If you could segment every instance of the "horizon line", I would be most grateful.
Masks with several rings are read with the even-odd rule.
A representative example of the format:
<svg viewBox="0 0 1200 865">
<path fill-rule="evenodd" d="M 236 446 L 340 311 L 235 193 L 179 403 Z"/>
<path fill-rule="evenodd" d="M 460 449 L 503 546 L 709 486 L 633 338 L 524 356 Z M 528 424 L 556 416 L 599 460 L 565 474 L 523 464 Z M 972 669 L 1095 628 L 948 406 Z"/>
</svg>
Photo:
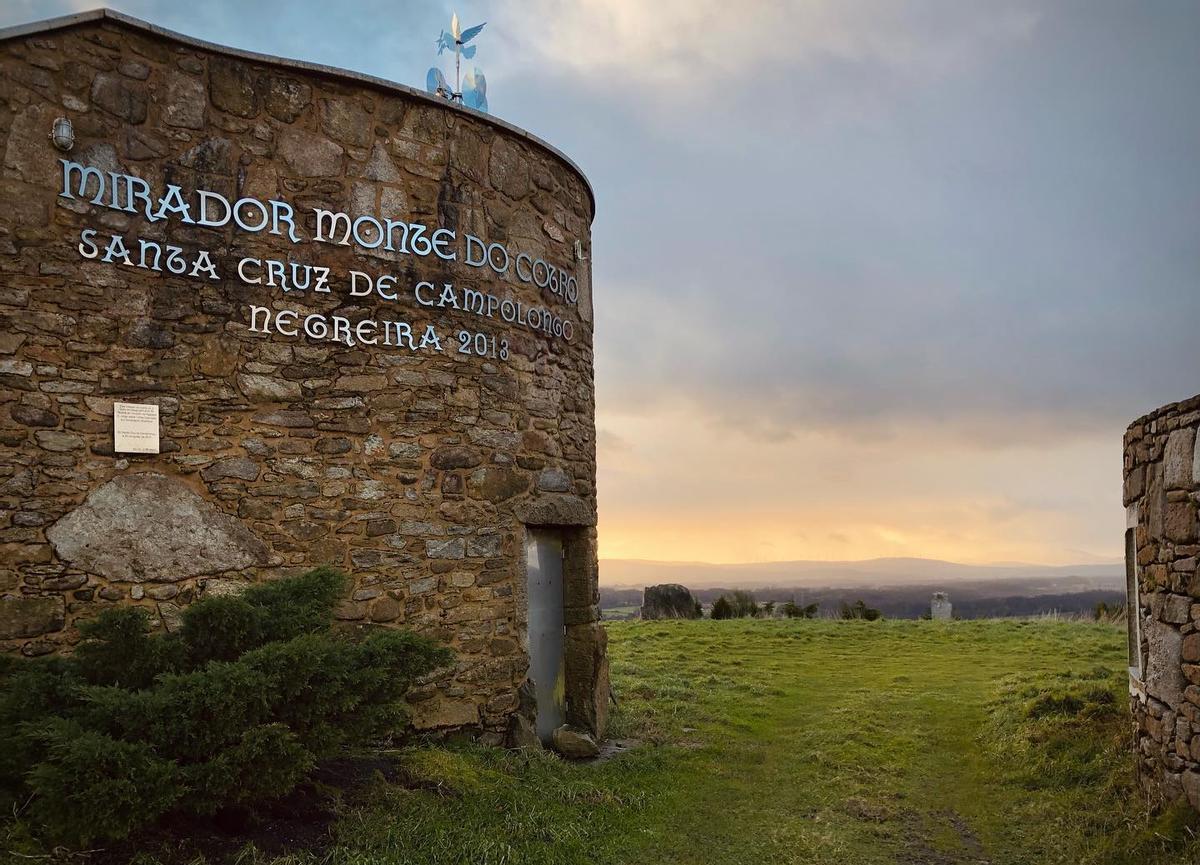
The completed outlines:
<svg viewBox="0 0 1200 865">
<path fill-rule="evenodd" d="M 1119 565 L 1123 564 L 1121 557 L 1105 558 L 1097 556 L 1097 561 L 1076 561 L 1063 564 L 1052 564 L 1041 562 L 1008 561 L 975 563 L 916 556 L 881 556 L 858 559 L 785 559 L 762 561 L 745 561 L 717 562 L 698 560 L 649 559 L 639 557 L 601 556 L 599 561 L 673 565 L 698 565 L 718 567 L 746 567 L 799 564 L 865 564 L 888 561 L 897 562 L 907 561 L 945 564 L 969 567 L 1022 568 L 1022 567 L 1061 568 Z"/>
</svg>

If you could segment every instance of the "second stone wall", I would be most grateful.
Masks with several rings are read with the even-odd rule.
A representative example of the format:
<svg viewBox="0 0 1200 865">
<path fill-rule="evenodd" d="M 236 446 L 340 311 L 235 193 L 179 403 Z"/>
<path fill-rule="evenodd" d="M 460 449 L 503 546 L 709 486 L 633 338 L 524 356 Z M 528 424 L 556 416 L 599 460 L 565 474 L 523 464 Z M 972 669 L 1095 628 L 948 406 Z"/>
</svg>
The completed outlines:
<svg viewBox="0 0 1200 865">
<path fill-rule="evenodd" d="M 1152 798 L 1164 803 L 1184 798 L 1200 810 L 1200 575 L 1196 566 L 1200 558 L 1200 449 L 1196 448 L 1200 417 L 1199 396 L 1161 408 L 1131 424 L 1124 442 L 1124 501 L 1128 513 L 1126 546 L 1131 636 L 1130 678 L 1139 781 Z"/>
</svg>

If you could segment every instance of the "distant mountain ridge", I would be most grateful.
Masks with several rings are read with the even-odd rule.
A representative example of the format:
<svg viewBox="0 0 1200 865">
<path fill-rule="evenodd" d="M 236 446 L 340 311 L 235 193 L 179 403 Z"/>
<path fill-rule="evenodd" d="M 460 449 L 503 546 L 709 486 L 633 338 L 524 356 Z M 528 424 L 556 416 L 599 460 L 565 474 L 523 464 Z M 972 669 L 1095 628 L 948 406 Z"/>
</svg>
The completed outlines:
<svg viewBox="0 0 1200 865">
<path fill-rule="evenodd" d="M 1079 591 L 1091 589 L 1116 590 L 1123 587 L 1124 571 L 1120 562 L 1058 566 L 1029 564 L 973 565 L 924 558 L 879 558 L 853 561 L 804 560 L 766 563 L 718 564 L 695 562 L 667 562 L 631 559 L 601 559 L 600 564 L 601 585 L 637 587 L 659 583 L 674 582 L 693 587 L 733 586 L 750 588 L 773 587 L 881 587 L 943 584 L 951 590 L 956 584 L 981 582 L 1020 583 L 1021 593 L 1036 594 L 1068 590 Z"/>
</svg>

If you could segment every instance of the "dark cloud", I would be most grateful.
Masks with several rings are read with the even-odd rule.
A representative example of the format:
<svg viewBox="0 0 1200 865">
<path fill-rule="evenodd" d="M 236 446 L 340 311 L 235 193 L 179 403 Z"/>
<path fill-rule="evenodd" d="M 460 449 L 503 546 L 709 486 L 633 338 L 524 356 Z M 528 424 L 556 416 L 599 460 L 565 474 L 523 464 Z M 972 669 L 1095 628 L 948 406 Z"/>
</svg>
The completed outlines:
<svg viewBox="0 0 1200 865">
<path fill-rule="evenodd" d="M 749 8 L 706 27 L 702 18 L 656 57 L 634 21 L 623 45 L 592 46 L 578 63 L 548 42 L 576 38 L 587 7 L 549 3 L 530 7 L 476 3 L 459 14 L 492 21 L 480 57 L 490 70 L 493 110 L 560 145 L 589 171 L 599 203 L 594 242 L 600 410 L 642 414 L 682 402 L 712 422 L 775 440 L 808 429 L 879 438 L 915 428 L 995 446 L 1076 435 L 1119 435 L 1124 423 L 1156 405 L 1200 391 L 1200 358 L 1194 334 L 1200 315 L 1200 171 L 1197 167 L 1200 8 L 1192 3 L 832 3 L 816 17 L 783 3 Z M 131 13 L 212 40 L 420 83 L 448 11 L 423 4 L 351 3 L 332 14 L 325 4 L 215 2 L 183 5 L 143 0 L 117 4 Z M 24 1 L 0 13 L 7 23 L 69 11 L 68 4 Z"/>
<path fill-rule="evenodd" d="M 1200 28 L 1200 8 L 1176 4 L 1146 8 L 1090 3 L 1048 7 L 1024 37 L 985 43 L 977 55 L 932 72 L 900 70 L 882 58 L 774 61 L 766 88 L 737 73 L 727 80 L 698 77 L 704 99 L 640 92 L 627 81 L 558 81 L 551 75 L 513 82 L 530 95 L 528 119 L 582 161 L 597 187 L 596 272 L 600 405 L 611 410 L 646 412 L 667 401 L 686 401 L 714 419 L 772 438 L 805 428 L 878 435 L 913 425 L 993 446 L 1102 432 L 1118 437 L 1125 423 L 1151 407 L 1200 391 L 1200 357 L 1193 332 L 1200 317 L 1200 177 L 1193 151 L 1200 134 L 1200 58 L 1189 38 Z M 552 115 L 537 114 L 533 106 L 555 105 Z"/>
</svg>

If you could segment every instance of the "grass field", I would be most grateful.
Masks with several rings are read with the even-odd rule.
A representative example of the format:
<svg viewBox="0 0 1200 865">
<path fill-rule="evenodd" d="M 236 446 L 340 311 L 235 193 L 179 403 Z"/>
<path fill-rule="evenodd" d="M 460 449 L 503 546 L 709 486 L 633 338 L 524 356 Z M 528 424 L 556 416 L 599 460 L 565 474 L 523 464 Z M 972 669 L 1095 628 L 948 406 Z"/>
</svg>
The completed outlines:
<svg viewBox="0 0 1200 865">
<path fill-rule="evenodd" d="M 849 622 L 821 621 L 621 622 L 610 624 L 613 677 L 619 701 L 611 734 L 642 743 L 618 757 L 593 765 L 569 765 L 543 754 L 517 754 L 470 745 L 410 748 L 401 753 L 402 781 L 377 780 L 345 805 L 329 846 L 275 857 L 248 848 L 237 857 L 241 862 L 308 863 L 554 863 L 922 863 L 1137 863 L 1147 865 L 1200 861 L 1194 822 L 1180 809 L 1148 821 L 1133 787 L 1123 666 L 1124 634 L 1113 626 L 1058 622 Z M 180 856 L 161 849 L 142 861 Z"/>
</svg>

